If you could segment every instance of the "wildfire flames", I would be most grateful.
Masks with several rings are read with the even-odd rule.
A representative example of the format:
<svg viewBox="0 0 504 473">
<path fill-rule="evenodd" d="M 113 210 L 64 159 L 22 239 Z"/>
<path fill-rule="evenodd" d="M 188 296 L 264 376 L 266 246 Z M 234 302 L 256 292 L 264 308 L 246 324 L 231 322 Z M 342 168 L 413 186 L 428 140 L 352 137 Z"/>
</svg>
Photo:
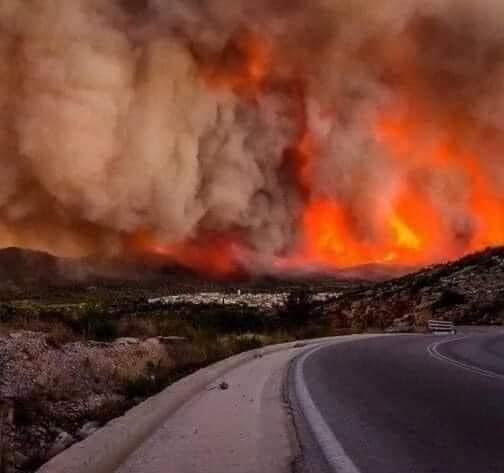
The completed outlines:
<svg viewBox="0 0 504 473">
<path fill-rule="evenodd" d="M 245 270 L 260 271 L 348 267 L 373 263 L 415 266 L 453 258 L 490 246 L 504 244 L 504 58 L 503 7 L 494 0 L 381 1 L 339 0 L 252 2 L 213 0 L 190 2 L 75 0 L 28 1 L 8 0 L 0 1 L 0 140 L 4 173 L 0 195 L 0 243 L 48 249 L 57 253 L 120 252 L 147 253 L 219 277 Z"/>
</svg>

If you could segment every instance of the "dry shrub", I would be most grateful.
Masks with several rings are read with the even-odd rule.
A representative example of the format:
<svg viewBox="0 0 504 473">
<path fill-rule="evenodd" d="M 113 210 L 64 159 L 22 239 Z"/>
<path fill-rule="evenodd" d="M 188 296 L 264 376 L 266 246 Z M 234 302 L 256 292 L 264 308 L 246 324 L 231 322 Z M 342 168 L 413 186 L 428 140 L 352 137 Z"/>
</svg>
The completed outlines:
<svg viewBox="0 0 504 473">
<path fill-rule="evenodd" d="M 159 330 L 156 324 L 152 318 L 131 317 L 127 317 L 118 323 L 118 335 L 122 337 L 126 337 L 147 338 L 154 337 L 159 335 Z"/>
<path fill-rule="evenodd" d="M 47 332 L 46 342 L 50 347 L 58 349 L 64 345 L 68 343 L 75 342 L 78 338 L 72 330 L 68 327 L 64 325 L 60 324 L 53 324 L 46 330 L 42 330 Z"/>
</svg>

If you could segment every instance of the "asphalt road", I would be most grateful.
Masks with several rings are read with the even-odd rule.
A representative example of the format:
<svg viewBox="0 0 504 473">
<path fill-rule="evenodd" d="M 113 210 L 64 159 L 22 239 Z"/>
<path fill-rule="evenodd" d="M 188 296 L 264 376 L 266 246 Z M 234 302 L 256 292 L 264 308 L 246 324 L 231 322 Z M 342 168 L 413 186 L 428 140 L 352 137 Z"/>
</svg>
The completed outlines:
<svg viewBox="0 0 504 473">
<path fill-rule="evenodd" d="M 293 369 L 293 390 L 298 413 L 297 422 L 303 448 L 306 471 L 321 473 L 337 471 L 343 473 L 504 473 L 504 332 L 495 330 L 469 331 L 456 337 L 420 336 L 416 335 L 378 338 L 316 349 L 301 357 Z"/>
</svg>

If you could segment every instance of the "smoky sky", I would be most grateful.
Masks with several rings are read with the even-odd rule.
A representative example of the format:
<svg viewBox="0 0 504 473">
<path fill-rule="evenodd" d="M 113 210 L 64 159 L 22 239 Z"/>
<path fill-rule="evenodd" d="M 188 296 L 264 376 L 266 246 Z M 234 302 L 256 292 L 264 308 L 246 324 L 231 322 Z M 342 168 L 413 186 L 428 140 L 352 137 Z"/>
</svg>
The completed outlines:
<svg viewBox="0 0 504 473">
<path fill-rule="evenodd" d="M 464 209 L 468 183 L 456 173 L 422 168 L 422 153 L 446 134 L 455 148 L 478 152 L 492 192 L 501 193 L 504 176 L 501 156 L 504 98 L 504 6 L 497 0 L 374 1 L 360 0 L 233 1 L 225 0 L 0 0 L 0 243 L 43 248 L 61 254 L 122 251 L 127 236 L 146 229 L 166 243 L 190 240 L 205 232 L 238 232 L 259 261 L 290 251 L 302 240 L 299 223 L 307 197 L 288 161 L 288 151 L 307 129 L 317 144 L 317 156 L 311 168 L 309 195 L 337 199 L 348 211 L 358 235 L 371 241 L 380 237 L 379 220 L 405 178 L 431 198 L 454 234 L 467 238 L 474 226 L 473 216 Z M 264 76 L 254 91 L 245 93 L 236 86 L 213 85 L 204 72 L 238 74 L 247 58 L 240 40 L 254 34 L 267 49 Z M 394 160 L 376 134 L 376 123 L 391 110 L 416 120 L 413 134 L 421 144 L 410 150 L 412 160 Z"/>
</svg>

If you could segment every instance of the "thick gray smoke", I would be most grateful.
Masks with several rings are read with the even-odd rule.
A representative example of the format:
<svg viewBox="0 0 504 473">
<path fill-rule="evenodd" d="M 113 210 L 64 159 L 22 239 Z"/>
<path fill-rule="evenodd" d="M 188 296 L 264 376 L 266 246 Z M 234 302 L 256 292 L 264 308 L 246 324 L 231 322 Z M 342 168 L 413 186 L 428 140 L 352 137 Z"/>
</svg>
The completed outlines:
<svg viewBox="0 0 504 473">
<path fill-rule="evenodd" d="M 188 240 L 206 232 L 239 232 L 248 247 L 266 259 L 299 244 L 299 221 L 304 197 L 286 153 L 308 126 L 319 145 L 319 156 L 312 171 L 311 192 L 331 196 L 346 204 L 364 238 L 373 238 L 377 221 L 409 167 L 390 158 L 374 132 L 378 115 L 391 107 L 400 107 L 404 99 L 412 97 L 420 110 L 410 111 L 430 120 L 421 139 L 426 143 L 456 117 L 468 146 L 485 146 L 486 161 L 497 184 L 504 182 L 504 170 L 500 157 L 504 111 L 504 5 L 499 0 L 376 0 L 0 0 L 0 244 L 25 245 L 67 254 L 120 250 L 125 238 L 145 229 L 166 243 Z M 237 37 L 252 32 L 271 47 L 266 80 L 261 82 L 260 93 L 241 93 L 237 88 L 213 85 L 204 71 L 232 72 L 243 51 L 236 47 Z M 458 207 L 445 204 L 450 195 L 465 192 L 457 178 L 427 175 L 418 178 L 456 227 L 472 227 Z"/>
<path fill-rule="evenodd" d="M 113 237 L 147 228 L 167 243 L 192 238 L 202 229 L 217 231 L 239 228 L 250 234 L 251 240 L 271 251 L 278 250 L 285 242 L 292 216 L 289 192 L 279 182 L 283 151 L 293 138 L 294 128 L 286 114 L 286 106 L 274 95 L 264 94 L 256 104 L 242 101 L 229 90 L 209 90 L 188 45 L 188 38 L 178 36 L 170 25 L 172 15 L 144 2 L 113 2 L 101 0 L 69 0 L 30 1 L 0 0 L 1 127 L 2 169 L 0 188 L 0 206 L 5 227 L 2 237 L 48 245 L 60 251 L 69 245 L 117 245 Z M 182 8 L 175 8 L 173 16 L 182 13 Z"/>
</svg>

